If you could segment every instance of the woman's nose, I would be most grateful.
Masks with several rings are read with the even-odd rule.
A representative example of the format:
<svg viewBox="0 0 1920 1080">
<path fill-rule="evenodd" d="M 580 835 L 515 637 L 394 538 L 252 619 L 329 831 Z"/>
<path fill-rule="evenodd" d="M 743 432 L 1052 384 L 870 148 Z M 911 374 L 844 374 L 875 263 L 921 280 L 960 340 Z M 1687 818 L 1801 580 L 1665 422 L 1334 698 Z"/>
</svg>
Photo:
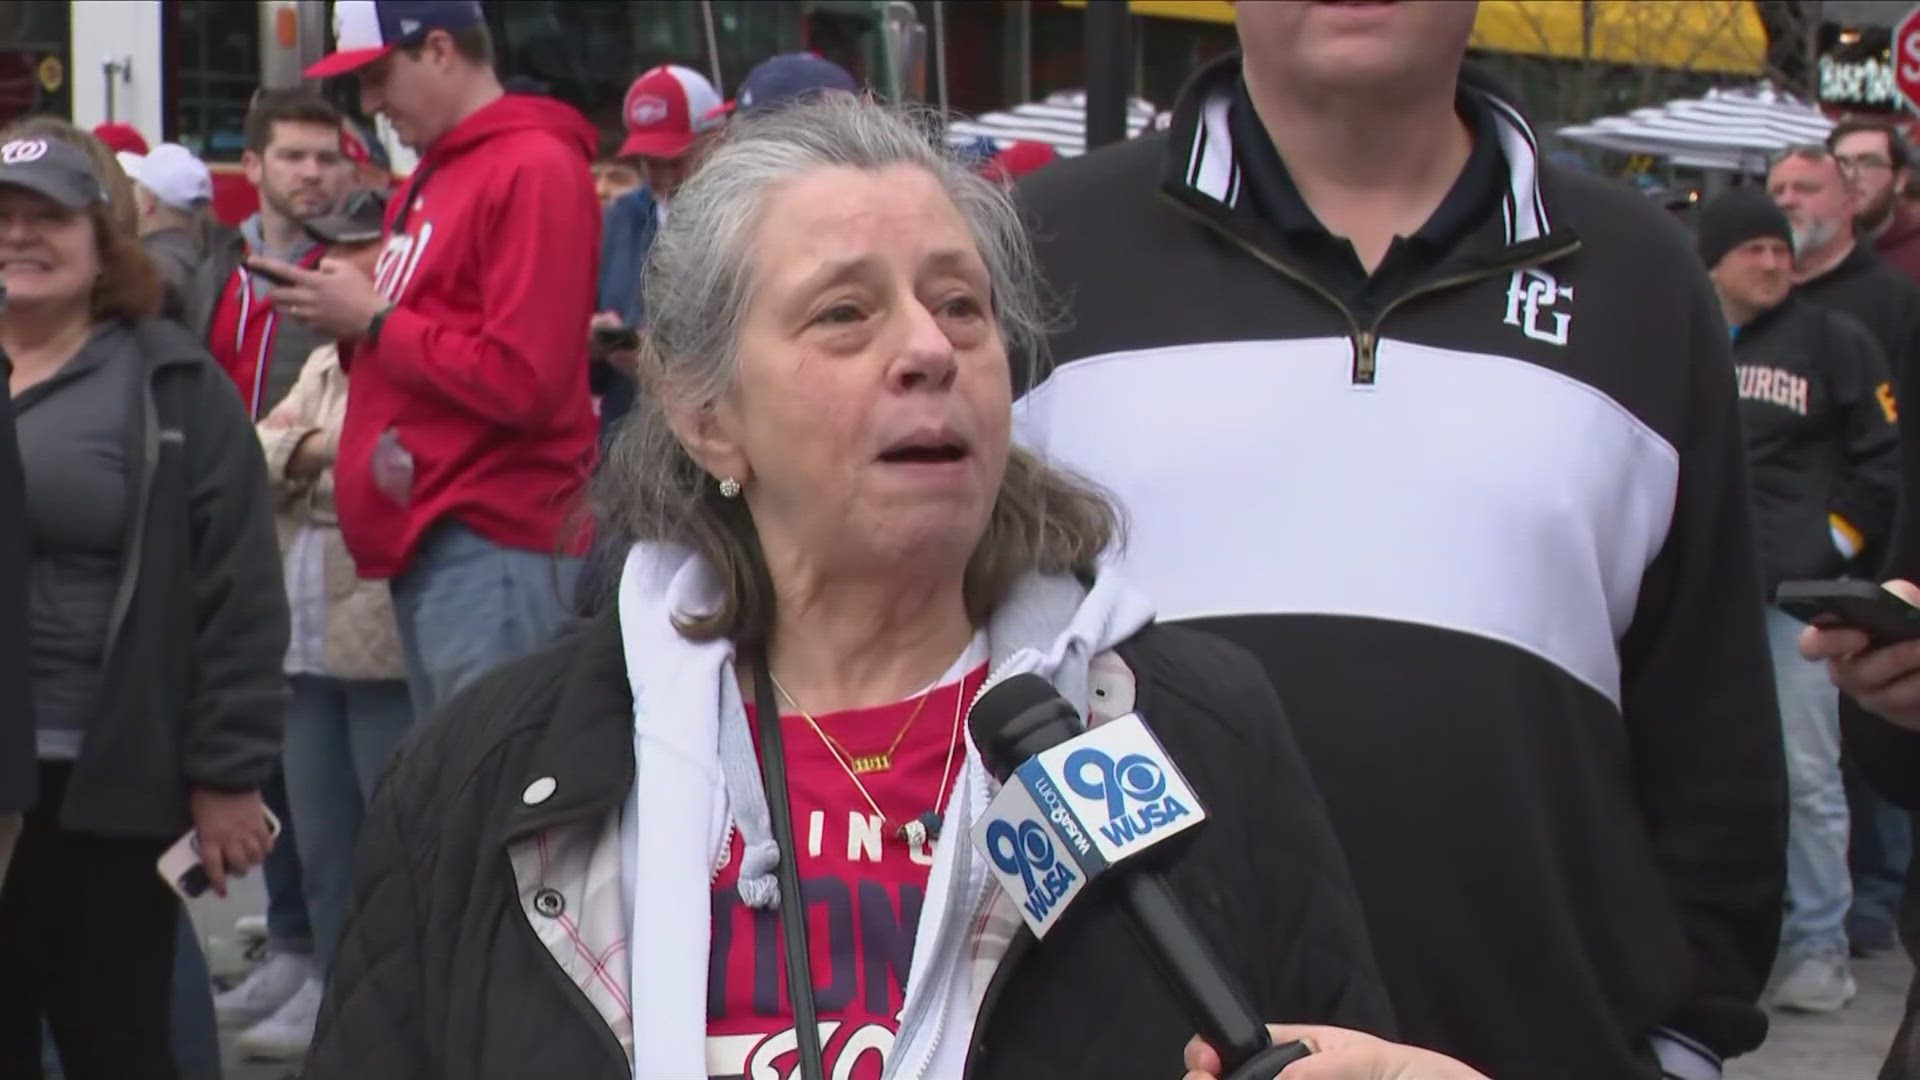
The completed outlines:
<svg viewBox="0 0 1920 1080">
<path fill-rule="evenodd" d="M 908 324 L 905 341 L 892 370 L 894 380 L 899 389 L 916 389 L 928 385 L 942 387 L 951 384 L 956 370 L 955 350 L 933 313 L 919 303 L 906 304 Z"/>
</svg>

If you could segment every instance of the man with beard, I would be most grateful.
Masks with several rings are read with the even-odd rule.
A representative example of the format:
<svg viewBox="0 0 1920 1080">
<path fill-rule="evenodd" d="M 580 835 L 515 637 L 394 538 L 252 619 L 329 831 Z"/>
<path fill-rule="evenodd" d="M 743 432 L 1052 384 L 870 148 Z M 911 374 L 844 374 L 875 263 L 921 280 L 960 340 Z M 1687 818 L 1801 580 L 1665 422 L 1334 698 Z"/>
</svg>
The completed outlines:
<svg viewBox="0 0 1920 1080">
<path fill-rule="evenodd" d="M 1895 373 L 1915 362 L 1920 346 L 1920 284 L 1890 265 L 1857 237 L 1868 236 L 1895 218 L 1905 177 L 1904 146 L 1891 128 L 1877 128 L 1867 121 L 1837 126 L 1826 153 L 1816 148 L 1791 152 L 1775 163 L 1769 189 L 1788 215 L 1795 234 L 1796 274 L 1800 297 L 1850 314 L 1870 329 Z M 1859 956 L 1879 955 L 1895 947 L 1894 924 L 1910 861 L 1911 835 L 1905 816 L 1860 780 L 1849 754 L 1849 801 L 1854 820 L 1849 856 L 1854 882 L 1853 907 L 1847 922 L 1850 951 Z"/>
<path fill-rule="evenodd" d="M 1870 118 L 1851 118 L 1835 126 L 1826 144 L 1840 165 L 1856 201 L 1856 232 L 1872 241 L 1882 260 L 1912 279 L 1920 281 L 1920 216 L 1908 209 L 1902 196 L 1912 179 L 1910 147 L 1902 130 L 1891 122 Z"/>
<path fill-rule="evenodd" d="M 245 265 L 247 255 L 263 255 L 307 267 L 315 267 L 326 252 L 305 230 L 305 223 L 334 209 L 350 176 L 342 150 L 342 119 L 337 111 L 310 88 L 261 91 L 245 119 L 242 167 L 260 196 L 260 210 L 241 224 L 238 234 L 229 236 L 203 265 L 189 296 L 187 326 L 205 340 L 211 354 L 236 382 L 256 421 L 268 413 L 292 386 L 307 356 L 328 339 L 295 321 L 283 319 L 268 300 L 274 284 Z"/>
<path fill-rule="evenodd" d="M 1920 286 L 1876 257 L 1870 245 L 1858 242 L 1855 231 L 1856 202 L 1840 160 L 1821 146 L 1792 149 L 1776 160 L 1768 177 L 1768 191 L 1786 214 L 1794 232 L 1794 282 L 1802 298 L 1844 311 L 1868 326 L 1896 374 L 1920 356 Z"/>
</svg>

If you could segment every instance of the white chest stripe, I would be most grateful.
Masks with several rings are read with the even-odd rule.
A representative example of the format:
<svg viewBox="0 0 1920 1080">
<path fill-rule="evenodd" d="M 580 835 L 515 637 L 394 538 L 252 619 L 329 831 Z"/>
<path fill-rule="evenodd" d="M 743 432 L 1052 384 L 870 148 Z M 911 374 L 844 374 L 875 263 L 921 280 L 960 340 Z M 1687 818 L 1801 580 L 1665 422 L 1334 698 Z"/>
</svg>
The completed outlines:
<svg viewBox="0 0 1920 1080">
<path fill-rule="evenodd" d="M 1330 339 L 1199 344 L 1086 358 L 1064 365 L 1017 406 L 1019 438 L 1044 456 L 1103 485 L 1127 513 L 1130 542 L 1120 560 L 1127 578 L 1146 591 L 1165 619 L 1268 613 L 1326 613 L 1424 624 L 1502 641 L 1539 655 L 1619 703 L 1618 640 L 1632 620 L 1642 577 L 1669 531 L 1680 471 L 1676 449 L 1617 402 L 1584 383 L 1524 361 L 1385 340 L 1378 349 L 1378 382 L 1365 394 L 1351 389 L 1349 341 Z"/>
</svg>

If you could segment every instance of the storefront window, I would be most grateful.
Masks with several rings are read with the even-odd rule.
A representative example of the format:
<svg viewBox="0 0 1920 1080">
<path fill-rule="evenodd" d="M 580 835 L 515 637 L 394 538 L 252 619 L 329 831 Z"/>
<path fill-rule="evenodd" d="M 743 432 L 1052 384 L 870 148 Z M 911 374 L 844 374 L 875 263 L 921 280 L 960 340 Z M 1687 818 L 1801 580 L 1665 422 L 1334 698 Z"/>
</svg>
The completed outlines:
<svg viewBox="0 0 1920 1080">
<path fill-rule="evenodd" d="M 0 0 L 0 124 L 29 114 L 71 115 L 70 17 L 67 5 L 48 3 L 43 0 Z"/>
<path fill-rule="evenodd" d="M 168 3 L 162 6 L 166 81 L 165 137 L 188 147 L 209 162 L 236 162 L 244 149 L 244 117 L 261 77 L 261 29 L 259 5 L 222 0 Z M 28 6 L 64 9 L 65 5 L 41 4 L 28 0 Z"/>
<path fill-rule="evenodd" d="M 964 114 L 975 115 L 1021 103 L 1024 90 L 1025 4 L 1016 0 L 970 0 L 944 4 L 946 71 L 949 109 Z M 922 19 L 931 27 L 933 20 L 929 5 L 922 5 Z"/>
</svg>

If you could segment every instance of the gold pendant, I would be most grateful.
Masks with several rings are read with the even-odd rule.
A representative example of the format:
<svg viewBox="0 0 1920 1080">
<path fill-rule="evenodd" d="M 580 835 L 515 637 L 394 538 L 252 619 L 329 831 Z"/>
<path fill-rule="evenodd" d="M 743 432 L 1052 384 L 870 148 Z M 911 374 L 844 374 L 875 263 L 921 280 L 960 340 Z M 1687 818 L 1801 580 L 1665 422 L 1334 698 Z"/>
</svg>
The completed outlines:
<svg viewBox="0 0 1920 1080">
<path fill-rule="evenodd" d="M 857 774 L 865 774 L 890 770 L 894 766 L 890 753 L 879 753 L 854 757 L 851 762 L 851 770 Z"/>
</svg>

